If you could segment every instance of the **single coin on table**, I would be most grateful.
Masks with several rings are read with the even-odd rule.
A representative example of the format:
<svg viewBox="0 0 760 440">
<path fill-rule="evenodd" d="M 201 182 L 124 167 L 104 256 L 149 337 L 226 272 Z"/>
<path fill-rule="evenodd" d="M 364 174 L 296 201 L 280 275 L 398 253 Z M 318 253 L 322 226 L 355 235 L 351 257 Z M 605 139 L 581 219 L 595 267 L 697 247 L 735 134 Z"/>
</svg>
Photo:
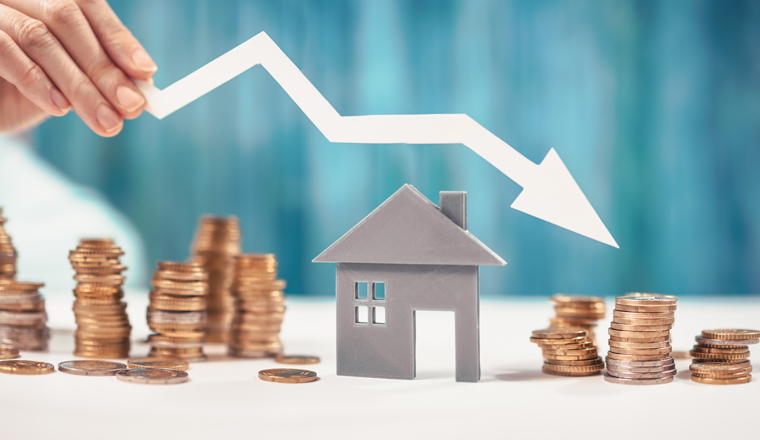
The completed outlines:
<svg viewBox="0 0 760 440">
<path fill-rule="evenodd" d="M 738 329 L 711 329 L 711 330 L 702 330 L 702 337 L 710 339 L 729 340 L 744 340 L 749 339 L 751 340 L 760 339 L 760 330 Z"/>
<path fill-rule="evenodd" d="M 10 347 L 0 347 L 0 359 L 14 359 L 20 357 L 20 354 L 18 349 Z"/>
<path fill-rule="evenodd" d="M 666 378 L 650 379 L 640 379 L 620 378 L 612 376 L 605 372 L 604 379 L 605 381 L 618 384 L 633 385 L 647 385 L 666 384 L 672 382 L 675 376 L 664 377 Z"/>
<path fill-rule="evenodd" d="M 58 370 L 62 372 L 74 375 L 93 376 L 112 376 L 122 369 L 126 368 L 126 365 L 116 362 L 93 360 L 74 360 L 72 361 L 66 361 L 58 364 Z"/>
<path fill-rule="evenodd" d="M 130 368 L 134 368 L 138 369 L 143 368 L 156 368 L 186 371 L 189 366 L 188 362 L 180 359 L 158 358 L 140 358 L 138 359 L 129 359 L 127 365 Z"/>
<path fill-rule="evenodd" d="M 693 375 L 691 376 L 691 380 L 694 382 L 705 384 L 723 385 L 738 384 L 742 384 L 751 382 L 751 376 L 749 374 L 743 377 L 729 379 L 723 378 L 719 378 L 701 377 Z"/>
<path fill-rule="evenodd" d="M 51 364 L 42 362 L 27 360 L 5 360 L 0 362 L 0 373 L 23 375 L 38 375 L 49 374 L 55 372 L 55 367 Z"/>
<path fill-rule="evenodd" d="M 261 380 L 280 383 L 305 383 L 314 381 L 318 378 L 316 372 L 307 370 L 293 369 L 270 369 L 259 371 L 258 375 Z"/>
<path fill-rule="evenodd" d="M 275 362 L 286 364 L 314 364 L 320 362 L 320 358 L 316 356 L 300 355 L 288 355 L 278 354 L 275 358 Z"/>
<path fill-rule="evenodd" d="M 177 370 L 154 368 L 137 368 L 133 369 L 126 369 L 119 371 L 116 375 L 117 379 L 127 382 L 142 384 L 175 384 L 184 383 L 189 381 L 189 376 L 187 372 Z"/>
</svg>

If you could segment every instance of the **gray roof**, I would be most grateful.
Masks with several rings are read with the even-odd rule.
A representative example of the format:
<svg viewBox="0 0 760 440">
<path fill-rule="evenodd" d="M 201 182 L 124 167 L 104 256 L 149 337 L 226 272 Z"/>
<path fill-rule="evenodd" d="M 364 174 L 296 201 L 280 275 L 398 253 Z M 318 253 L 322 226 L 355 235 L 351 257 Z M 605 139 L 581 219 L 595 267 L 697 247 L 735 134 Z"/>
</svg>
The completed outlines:
<svg viewBox="0 0 760 440">
<path fill-rule="evenodd" d="M 460 227 L 439 211 L 438 207 L 412 186 L 407 184 L 402 187 L 388 199 L 343 236 L 315 258 L 315 262 L 452 265 L 492 265 L 501 266 L 507 263 L 470 233 Z"/>
</svg>

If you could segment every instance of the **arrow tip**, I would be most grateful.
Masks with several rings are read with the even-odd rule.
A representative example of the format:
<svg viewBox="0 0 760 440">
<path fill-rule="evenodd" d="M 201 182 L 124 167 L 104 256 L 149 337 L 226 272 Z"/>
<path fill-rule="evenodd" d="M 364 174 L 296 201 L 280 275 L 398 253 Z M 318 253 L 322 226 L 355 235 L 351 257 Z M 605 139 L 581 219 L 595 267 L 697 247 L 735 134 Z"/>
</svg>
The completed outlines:
<svg viewBox="0 0 760 440">
<path fill-rule="evenodd" d="M 555 150 L 551 149 L 538 168 L 539 170 L 535 178 L 525 185 L 523 190 L 510 207 L 616 248 L 619 247 L 559 157 Z"/>
</svg>

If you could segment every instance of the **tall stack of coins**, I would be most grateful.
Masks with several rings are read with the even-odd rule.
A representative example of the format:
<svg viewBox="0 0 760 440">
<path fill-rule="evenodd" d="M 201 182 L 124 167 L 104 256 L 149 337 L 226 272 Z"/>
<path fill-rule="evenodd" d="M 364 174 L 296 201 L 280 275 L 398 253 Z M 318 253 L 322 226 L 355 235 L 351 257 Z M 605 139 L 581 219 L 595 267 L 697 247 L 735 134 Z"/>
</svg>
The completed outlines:
<svg viewBox="0 0 760 440">
<path fill-rule="evenodd" d="M 236 357 L 255 358 L 273 356 L 283 351 L 279 335 L 285 311 L 284 296 L 285 281 L 277 279 L 277 260 L 273 254 L 245 254 L 235 257 L 233 282 L 231 290 L 235 300 L 235 313 L 232 323 L 229 344 L 229 354 Z"/>
<path fill-rule="evenodd" d="M 5 345 L 24 351 L 42 351 L 47 350 L 49 337 L 49 330 L 46 325 L 47 317 L 44 298 L 38 291 L 45 284 L 19 282 L 11 280 L 0 279 L 0 346 Z"/>
<path fill-rule="evenodd" d="M 530 341 L 539 345 L 542 349 L 544 360 L 542 371 L 547 374 L 566 376 L 587 376 L 596 374 L 604 370 L 604 362 L 598 355 L 596 346 L 588 339 L 586 330 L 580 329 L 549 329 L 533 330 Z"/>
<path fill-rule="evenodd" d="M 76 322 L 78 326 L 75 336 L 75 356 L 98 358 L 125 358 L 129 355 L 131 326 L 126 311 L 126 302 L 122 301 L 123 295 L 122 286 L 126 278 L 122 273 L 128 269 L 120 263 L 120 258 L 125 252 L 110 239 L 82 239 L 75 250 L 70 252 L 69 259 L 76 274 L 74 278 L 78 283 L 74 290 L 76 299 L 73 306 Z"/>
<path fill-rule="evenodd" d="M 691 378 L 694 382 L 710 384 L 736 384 L 747 383 L 751 381 L 752 366 L 749 360 L 749 345 L 760 343 L 760 331 L 756 330 L 736 329 L 715 329 L 711 330 L 703 330 L 701 336 L 696 337 L 697 345 L 695 345 L 690 353 L 694 360 L 690 368 L 692 373 Z"/>
<path fill-rule="evenodd" d="M 202 264 L 208 276 L 207 315 L 207 322 L 204 329 L 206 341 L 224 343 L 228 340 L 230 324 L 234 313 L 234 301 L 229 291 L 232 279 L 232 258 L 241 253 L 241 234 L 237 217 L 222 217 L 202 216 L 191 250 L 192 254 L 192 261 Z"/>
<path fill-rule="evenodd" d="M 195 263 L 159 262 L 151 283 L 150 303 L 147 312 L 148 326 L 156 333 L 149 336 L 148 342 L 151 346 L 150 357 L 182 359 L 190 362 L 203 361 L 207 358 L 202 349 L 204 340 L 203 327 L 206 321 L 206 297 L 208 289 L 208 277 L 201 264 Z"/>
<path fill-rule="evenodd" d="M 606 312 L 604 298 L 591 296 L 586 296 L 562 294 L 555 294 L 550 299 L 555 305 L 555 317 L 550 319 L 550 328 L 568 328 L 583 329 L 587 331 L 588 339 L 596 345 L 596 336 L 594 330 L 598 320 L 604 319 Z"/>
<path fill-rule="evenodd" d="M 0 207 L 0 279 L 7 278 L 14 278 L 16 274 L 16 268 L 18 255 L 12 243 L 11 237 L 5 232 L 4 225 L 7 220 L 3 215 L 2 207 Z"/>
<path fill-rule="evenodd" d="M 674 359 L 671 355 L 670 330 L 673 326 L 677 300 L 676 296 L 638 293 L 631 293 L 616 298 L 616 304 L 610 329 L 608 330 L 610 350 L 607 357 L 607 372 L 604 379 L 611 383 L 638 385 L 663 384 L 672 382 L 676 372 Z"/>
</svg>

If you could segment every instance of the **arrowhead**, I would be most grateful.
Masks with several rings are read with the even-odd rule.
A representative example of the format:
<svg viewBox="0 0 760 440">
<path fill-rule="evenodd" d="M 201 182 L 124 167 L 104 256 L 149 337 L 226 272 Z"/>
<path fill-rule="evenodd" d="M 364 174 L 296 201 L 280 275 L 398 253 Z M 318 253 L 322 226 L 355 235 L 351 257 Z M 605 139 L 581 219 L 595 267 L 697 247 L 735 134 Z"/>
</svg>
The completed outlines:
<svg viewBox="0 0 760 440">
<path fill-rule="evenodd" d="M 551 149 L 538 168 L 536 176 L 530 183 L 525 185 L 523 190 L 510 207 L 582 235 L 617 248 L 619 247 L 579 187 L 554 149 Z"/>
</svg>

